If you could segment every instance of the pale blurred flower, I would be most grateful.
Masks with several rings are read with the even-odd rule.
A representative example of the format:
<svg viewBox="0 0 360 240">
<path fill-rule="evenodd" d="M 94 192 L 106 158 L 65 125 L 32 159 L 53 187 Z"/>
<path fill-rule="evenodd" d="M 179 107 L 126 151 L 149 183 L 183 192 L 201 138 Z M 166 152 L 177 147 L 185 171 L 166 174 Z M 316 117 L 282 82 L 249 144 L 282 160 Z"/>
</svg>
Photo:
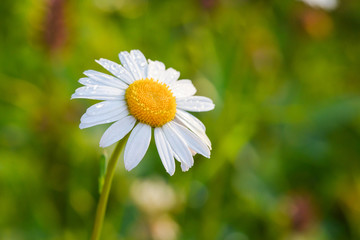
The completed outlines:
<svg viewBox="0 0 360 240">
<path fill-rule="evenodd" d="M 318 7 L 327 10 L 334 10 L 338 5 L 338 1 L 336 0 L 300 0 L 303 2 L 307 4 L 312 7 Z"/>
<path fill-rule="evenodd" d="M 166 215 L 156 218 L 151 224 L 151 232 L 154 240 L 173 240 L 177 239 L 177 237 L 179 229 L 178 224 L 170 217 Z"/>
<path fill-rule="evenodd" d="M 147 219 L 148 227 L 153 240 L 176 240 L 179 231 L 179 227 L 178 225 L 169 214 L 170 211 L 177 207 L 180 202 L 179 201 L 180 196 L 164 181 L 160 179 L 152 179 L 148 180 L 138 180 L 133 183 L 131 187 L 131 196 L 138 208 L 145 212 Z"/>
<path fill-rule="evenodd" d="M 141 209 L 145 212 L 152 214 L 166 212 L 174 208 L 177 202 L 176 201 L 177 197 L 173 189 L 162 180 L 146 180 L 144 181 L 137 181 L 132 185 L 131 190 L 131 195 L 135 202 L 139 207 Z"/>
<path fill-rule="evenodd" d="M 190 80 L 178 80 L 180 73 L 172 68 L 165 69 L 163 62 L 147 60 L 139 50 L 133 50 L 129 52 L 121 52 L 119 56 L 122 66 L 109 60 L 101 59 L 96 61 L 115 76 L 112 76 L 92 70 L 88 70 L 84 72 L 87 78 L 82 78 L 78 81 L 85 86 L 78 88 L 71 98 L 83 98 L 100 100 L 104 101 L 91 106 L 81 118 L 80 128 L 86 128 L 102 124 L 114 122 L 105 132 L 100 141 L 100 146 L 105 147 L 109 146 L 125 137 L 131 131 L 129 138 L 125 148 L 124 156 L 125 168 L 129 171 L 138 165 L 144 156 L 149 146 L 153 127 L 155 142 L 162 162 L 167 172 L 172 176 L 175 171 L 175 162 L 174 158 L 181 162 L 182 171 L 187 171 L 194 164 L 193 155 L 198 153 L 208 158 L 210 157 L 211 143 L 205 133 L 205 127 L 200 120 L 186 111 L 199 112 L 212 110 L 214 105 L 211 99 L 200 96 L 193 96 L 197 91 Z"/>
</svg>

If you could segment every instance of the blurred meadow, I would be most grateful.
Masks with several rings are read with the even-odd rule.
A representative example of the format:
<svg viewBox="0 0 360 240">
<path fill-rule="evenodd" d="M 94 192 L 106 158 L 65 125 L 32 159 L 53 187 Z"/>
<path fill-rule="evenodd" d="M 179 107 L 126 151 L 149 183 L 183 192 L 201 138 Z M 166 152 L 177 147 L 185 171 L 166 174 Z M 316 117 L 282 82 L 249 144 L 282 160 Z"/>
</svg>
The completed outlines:
<svg viewBox="0 0 360 240">
<path fill-rule="evenodd" d="M 80 85 L 77 81 L 85 70 L 92 69 L 105 72 L 94 60 L 104 58 L 119 62 L 117 53 L 139 48 L 149 59 L 161 61 L 181 72 L 180 78 L 191 79 L 198 90 L 197 94 L 212 98 L 217 106 L 214 111 L 195 114 L 206 126 L 213 147 L 210 160 L 196 154 L 194 167 L 183 174 L 178 163 L 174 176 L 170 177 L 164 170 L 153 141 L 144 159 L 133 171 L 127 172 L 121 159 L 118 164 L 111 191 L 101 239 L 117 239 L 190 240 L 201 239 L 232 240 L 277 239 L 287 240 L 360 239 L 360 0 L 311 0 L 297 1 L 270 0 L 170 0 L 166 1 L 136 0 L 0 0 L 0 7 L 0 239 L 9 240 L 76 240 L 89 239 L 99 196 L 99 185 L 106 160 L 113 148 L 102 149 L 98 145 L 102 134 L 109 124 L 82 130 L 78 127 L 81 116 L 90 105 L 97 102 L 90 100 L 70 100 L 70 96 Z"/>
</svg>

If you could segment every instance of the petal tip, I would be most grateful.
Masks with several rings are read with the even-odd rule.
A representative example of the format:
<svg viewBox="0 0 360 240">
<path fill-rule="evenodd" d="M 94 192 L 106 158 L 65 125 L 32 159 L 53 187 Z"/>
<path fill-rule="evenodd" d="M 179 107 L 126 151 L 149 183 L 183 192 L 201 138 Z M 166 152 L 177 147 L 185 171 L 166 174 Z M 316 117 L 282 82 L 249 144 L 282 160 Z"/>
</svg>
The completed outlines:
<svg viewBox="0 0 360 240">
<path fill-rule="evenodd" d="M 126 163 L 125 165 L 125 169 L 129 172 L 137 166 L 128 166 Z"/>
<path fill-rule="evenodd" d="M 95 62 L 101 65 L 102 65 L 102 61 L 105 59 L 101 58 L 100 59 L 96 60 L 98 59 L 95 59 Z"/>
<path fill-rule="evenodd" d="M 102 148 L 105 148 L 109 146 L 109 145 L 106 144 L 100 140 L 99 146 Z"/>
<path fill-rule="evenodd" d="M 175 172 L 175 168 L 171 169 L 166 169 L 166 172 L 171 176 L 173 176 Z"/>
</svg>

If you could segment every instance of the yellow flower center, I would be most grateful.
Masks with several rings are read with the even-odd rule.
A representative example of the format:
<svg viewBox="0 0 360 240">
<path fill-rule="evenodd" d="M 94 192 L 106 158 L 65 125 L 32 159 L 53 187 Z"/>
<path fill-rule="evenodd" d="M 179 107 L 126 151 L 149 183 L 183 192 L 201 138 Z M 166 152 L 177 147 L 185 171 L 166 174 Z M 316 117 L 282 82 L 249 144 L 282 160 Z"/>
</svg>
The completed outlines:
<svg viewBox="0 0 360 240">
<path fill-rule="evenodd" d="M 176 111 L 176 102 L 175 98 L 170 90 L 166 84 L 157 82 L 152 79 L 145 78 L 147 79 L 138 80 L 129 85 L 127 89 L 125 94 L 125 98 L 127 103 L 130 114 L 134 116 L 137 120 L 141 122 L 149 125 L 153 127 L 159 127 L 174 119 Z"/>
</svg>

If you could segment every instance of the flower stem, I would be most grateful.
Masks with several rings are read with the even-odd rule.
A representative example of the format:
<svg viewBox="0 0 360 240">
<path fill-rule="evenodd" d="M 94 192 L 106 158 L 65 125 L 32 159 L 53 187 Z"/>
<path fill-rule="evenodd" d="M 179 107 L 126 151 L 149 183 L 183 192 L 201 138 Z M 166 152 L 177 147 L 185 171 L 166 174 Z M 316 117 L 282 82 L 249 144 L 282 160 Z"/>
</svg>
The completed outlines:
<svg viewBox="0 0 360 240">
<path fill-rule="evenodd" d="M 102 227 L 106 210 L 108 199 L 109 194 L 116 166 L 116 164 L 122 149 L 126 141 L 126 137 L 119 141 L 112 154 L 107 167 L 106 169 L 106 173 L 103 187 L 101 193 L 100 199 L 98 204 L 97 209 L 94 226 L 92 234 L 91 240 L 98 240 L 100 237 Z"/>
</svg>

